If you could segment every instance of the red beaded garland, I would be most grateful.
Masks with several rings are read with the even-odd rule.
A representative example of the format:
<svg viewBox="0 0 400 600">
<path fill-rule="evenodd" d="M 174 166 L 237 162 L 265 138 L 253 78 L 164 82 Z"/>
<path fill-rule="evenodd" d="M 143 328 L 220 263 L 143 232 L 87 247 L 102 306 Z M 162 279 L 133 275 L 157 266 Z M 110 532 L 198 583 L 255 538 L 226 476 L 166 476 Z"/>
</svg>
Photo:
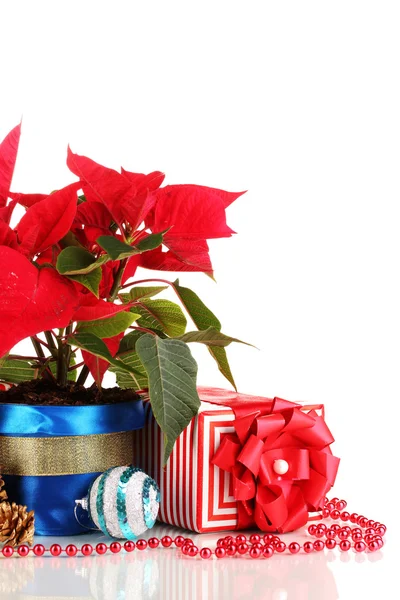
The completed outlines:
<svg viewBox="0 0 400 600">
<path fill-rule="evenodd" d="M 334 523 L 328 528 L 325 523 L 311 524 L 308 528 L 308 533 L 317 538 L 314 542 L 306 541 L 302 546 L 303 552 L 308 553 L 322 551 L 325 547 L 329 550 L 333 549 L 338 545 L 343 552 L 349 551 L 353 544 L 354 551 L 359 554 L 365 551 L 374 552 L 382 548 L 384 543 L 382 537 L 386 531 L 386 526 L 357 513 L 350 513 L 342 510 L 347 506 L 346 501 L 335 498 L 329 502 L 326 498 L 322 513 L 324 517 L 330 516 L 333 520 L 349 521 L 357 526 L 355 527 Z M 247 538 L 243 533 L 235 536 L 229 535 L 219 539 L 214 553 L 217 558 L 232 557 L 238 554 L 243 556 L 248 553 L 250 557 L 256 559 L 261 557 L 268 558 L 272 557 L 275 551 L 282 554 L 286 549 L 293 554 L 297 554 L 301 549 L 300 543 L 292 542 L 287 546 L 278 535 L 269 533 L 262 535 L 254 533 Z M 163 548 L 169 548 L 172 544 L 181 549 L 182 554 L 194 558 L 199 555 L 203 559 L 209 559 L 214 554 L 210 548 L 199 549 L 194 543 L 192 539 L 179 536 L 173 539 L 169 536 L 165 536 L 160 539 L 154 536 L 148 540 L 140 539 L 136 543 L 128 539 L 123 546 L 126 552 L 131 552 L 135 549 L 144 550 L 148 547 L 153 550 L 161 544 Z M 58 556 L 64 551 L 59 544 L 52 544 L 48 550 L 41 544 L 35 544 L 32 549 L 35 556 L 42 556 L 46 551 L 54 556 Z M 74 544 L 68 544 L 64 550 L 67 556 L 74 557 L 79 551 L 85 556 L 91 555 L 94 550 L 92 545 L 84 543 L 79 550 Z M 119 541 L 114 541 L 108 546 L 104 543 L 97 544 L 95 548 L 97 554 L 104 554 L 109 550 L 113 553 L 118 553 L 123 549 Z M 30 551 L 28 545 L 21 545 L 15 550 L 20 557 L 26 557 Z M 7 545 L 0 550 L 5 558 L 13 557 L 14 547 Z M 339 543 L 334 539 L 338 535 Z"/>
</svg>

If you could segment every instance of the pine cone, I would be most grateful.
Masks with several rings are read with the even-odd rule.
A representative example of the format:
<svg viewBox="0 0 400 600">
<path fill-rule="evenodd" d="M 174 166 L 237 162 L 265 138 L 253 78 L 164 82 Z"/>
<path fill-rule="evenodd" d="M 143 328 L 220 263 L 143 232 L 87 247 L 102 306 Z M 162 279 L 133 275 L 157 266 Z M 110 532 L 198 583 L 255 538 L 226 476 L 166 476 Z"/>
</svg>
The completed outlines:
<svg viewBox="0 0 400 600">
<path fill-rule="evenodd" d="M 14 503 L 10 504 L 7 500 L 0 504 L 0 542 L 5 542 L 7 545 L 14 546 L 25 543 L 32 545 L 34 533 L 34 511 L 27 512 L 27 507 Z"/>
<path fill-rule="evenodd" d="M 0 473 L 0 502 L 6 501 L 8 497 L 5 489 L 3 489 L 4 485 L 4 482 Z"/>
</svg>

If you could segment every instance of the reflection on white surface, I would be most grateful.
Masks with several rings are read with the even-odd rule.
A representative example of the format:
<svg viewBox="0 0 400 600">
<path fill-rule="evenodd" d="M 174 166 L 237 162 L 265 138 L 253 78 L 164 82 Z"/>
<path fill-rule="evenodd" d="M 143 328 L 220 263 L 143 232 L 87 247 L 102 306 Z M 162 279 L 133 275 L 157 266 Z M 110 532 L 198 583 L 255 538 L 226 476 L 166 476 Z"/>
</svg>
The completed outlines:
<svg viewBox="0 0 400 600">
<path fill-rule="evenodd" d="M 86 557 L 37 557 L 4 559 L 0 560 L 0 600 L 51 600 L 91 599 L 100 600 L 204 600 L 213 598 L 235 600 L 251 599 L 276 600 L 337 600 L 339 596 L 330 563 L 350 562 L 359 563 L 379 560 L 383 554 L 359 555 L 331 552 L 306 555 L 276 555 L 270 560 L 261 559 L 237 558 L 221 560 L 204 560 L 183 557 L 172 547 L 167 549 L 136 551 L 130 554 L 125 553 Z M 104 536 L 96 533 L 72 538 L 63 538 L 63 548 L 69 543 L 80 545 L 86 542 L 94 544 L 105 540 Z M 218 534 L 191 535 L 198 547 L 207 546 L 214 547 Z M 175 536 L 179 533 L 177 529 L 157 526 L 146 537 L 170 534 Z M 55 538 L 42 538 L 48 548 Z"/>
</svg>

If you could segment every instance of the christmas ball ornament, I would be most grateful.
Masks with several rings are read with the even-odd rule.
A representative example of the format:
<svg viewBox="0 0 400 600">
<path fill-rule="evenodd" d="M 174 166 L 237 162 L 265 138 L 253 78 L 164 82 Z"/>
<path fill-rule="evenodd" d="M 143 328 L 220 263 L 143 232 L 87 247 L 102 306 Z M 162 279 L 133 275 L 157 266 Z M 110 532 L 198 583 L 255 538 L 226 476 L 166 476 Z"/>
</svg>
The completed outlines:
<svg viewBox="0 0 400 600">
<path fill-rule="evenodd" d="M 152 528 L 156 520 L 159 508 L 160 498 L 160 492 L 156 482 L 140 469 L 132 466 L 110 468 L 104 473 L 96 478 L 89 490 L 88 496 L 84 499 L 75 502 L 86 509 L 95 525 L 104 533 L 112 537 L 134 540 L 148 529 Z"/>
</svg>

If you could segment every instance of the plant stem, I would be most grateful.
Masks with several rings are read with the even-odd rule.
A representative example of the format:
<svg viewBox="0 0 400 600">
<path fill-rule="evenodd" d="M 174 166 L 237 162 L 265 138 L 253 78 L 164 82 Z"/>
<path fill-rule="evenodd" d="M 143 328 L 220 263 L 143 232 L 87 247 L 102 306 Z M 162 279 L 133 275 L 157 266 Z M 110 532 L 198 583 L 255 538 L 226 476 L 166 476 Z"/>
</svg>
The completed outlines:
<svg viewBox="0 0 400 600">
<path fill-rule="evenodd" d="M 73 365 L 68 368 L 68 371 L 71 372 L 79 368 L 84 365 L 84 361 L 81 362 Z"/>
<path fill-rule="evenodd" d="M 130 286 L 135 285 L 146 283 L 151 283 L 155 282 L 164 283 L 170 286 L 174 287 L 173 283 L 167 280 L 161 279 L 144 279 L 122 285 L 120 289 L 123 289 Z"/>
<path fill-rule="evenodd" d="M 114 302 L 118 294 L 121 284 L 123 273 L 127 263 L 128 259 L 123 259 L 120 264 L 114 279 L 113 285 L 110 292 L 110 296 L 108 300 L 110 302 Z"/>
<path fill-rule="evenodd" d="M 46 358 L 40 342 L 35 336 L 31 336 L 31 341 L 33 345 L 38 357 L 44 359 L 42 358 Z"/>
<path fill-rule="evenodd" d="M 90 372 L 88 367 L 86 366 L 88 365 L 84 365 L 79 375 L 76 383 L 79 385 L 84 385 L 88 376 Z"/>
<path fill-rule="evenodd" d="M 45 331 L 44 334 L 46 338 L 48 344 L 49 350 L 51 353 L 53 358 L 56 359 L 58 358 L 58 352 L 57 347 L 55 343 L 54 338 L 51 331 Z"/>
<path fill-rule="evenodd" d="M 67 381 L 67 375 L 68 373 L 66 361 L 65 348 L 64 344 L 61 338 L 64 333 L 64 329 L 60 329 L 58 339 L 58 347 L 57 370 L 57 383 L 61 386 L 65 386 Z"/>
</svg>

